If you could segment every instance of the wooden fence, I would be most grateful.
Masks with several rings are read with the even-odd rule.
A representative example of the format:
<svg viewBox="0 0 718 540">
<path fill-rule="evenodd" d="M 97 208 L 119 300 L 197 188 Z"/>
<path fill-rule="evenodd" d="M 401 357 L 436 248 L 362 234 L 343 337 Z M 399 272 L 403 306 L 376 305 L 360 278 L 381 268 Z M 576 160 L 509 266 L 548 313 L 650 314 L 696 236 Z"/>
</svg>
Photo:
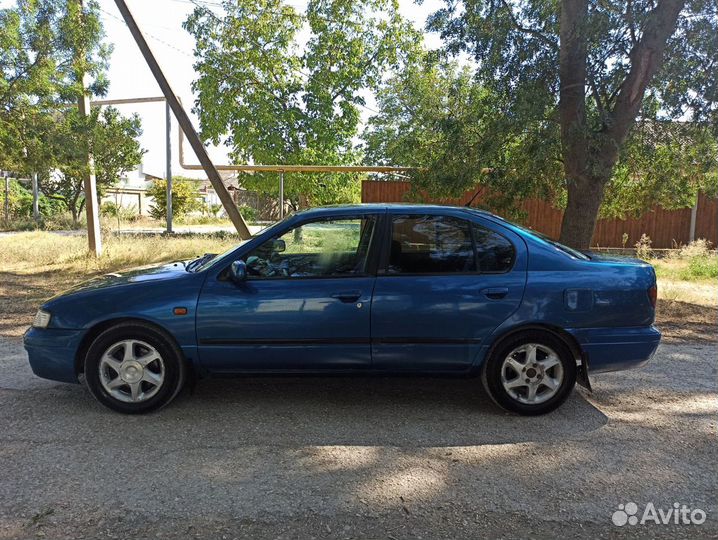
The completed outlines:
<svg viewBox="0 0 718 540">
<path fill-rule="evenodd" d="M 593 247 L 623 247 L 623 235 L 628 233 L 627 247 L 632 247 L 644 233 L 650 237 L 654 248 L 670 248 L 690 242 L 691 208 L 671 210 L 656 207 L 636 219 L 599 219 L 592 242 Z M 556 239 L 559 237 L 563 211 L 555 208 L 548 203 L 539 199 L 529 199 L 520 204 L 520 210 L 527 215 L 522 224 Z M 403 181 L 362 181 L 362 202 L 368 203 L 395 202 L 412 202 L 408 197 L 411 183 Z M 699 194 L 695 228 L 695 238 L 705 238 L 715 246 L 718 242 L 718 199 Z M 474 195 L 475 191 L 467 191 L 463 197 L 454 199 L 436 199 L 429 201 L 436 204 L 463 205 Z M 480 195 L 475 201 L 474 205 L 482 203 Z"/>
</svg>

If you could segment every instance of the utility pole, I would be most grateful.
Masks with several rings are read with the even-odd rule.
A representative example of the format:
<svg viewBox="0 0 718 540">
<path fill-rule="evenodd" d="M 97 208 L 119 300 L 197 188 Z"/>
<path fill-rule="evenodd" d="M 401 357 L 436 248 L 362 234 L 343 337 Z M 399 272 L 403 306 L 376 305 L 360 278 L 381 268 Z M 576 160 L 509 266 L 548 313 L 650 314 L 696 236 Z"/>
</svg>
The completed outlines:
<svg viewBox="0 0 718 540">
<path fill-rule="evenodd" d="M 171 150 L 171 110 L 168 102 L 166 102 L 166 192 L 166 233 L 171 234 L 173 231 L 173 211 L 172 204 L 173 200 L 172 193 L 172 185 L 173 183 L 171 167 L 171 159 L 172 155 Z"/>
<path fill-rule="evenodd" d="M 40 219 L 39 208 L 39 196 L 38 179 L 38 175 L 35 171 L 32 175 L 32 185 L 33 203 L 32 201 L 33 218 L 36 223 L 38 223 Z"/>
<path fill-rule="evenodd" d="M 167 80 L 138 26 L 125 0 L 114 0 L 122 16 L 163 93 L 176 118 L 181 129 L 184 133 L 198 158 L 210 182 L 217 193 L 230 219 L 233 223 L 241 239 L 249 239 L 251 234 L 245 221 L 241 215 L 217 170 L 213 164 L 201 140 L 193 127 L 190 119 Z"/>
<path fill-rule="evenodd" d="M 279 199 L 280 213 L 280 220 L 284 218 L 284 171 L 280 171 Z"/>
<path fill-rule="evenodd" d="M 97 257 L 102 254 L 102 246 L 99 219 L 99 208 L 96 183 L 94 158 L 90 146 L 87 150 L 87 167 L 84 179 L 85 205 L 87 220 L 87 229 L 89 249 L 90 253 Z M 80 49 L 75 51 L 75 69 L 81 84 L 81 94 L 78 99 L 78 109 L 81 117 L 87 120 L 90 116 L 90 99 L 87 89 L 89 82 L 89 76 L 85 68 L 85 51 Z M 78 3 L 80 22 L 84 24 L 83 0 L 70 0 Z"/>
<path fill-rule="evenodd" d="M 6 224 L 9 223 L 9 182 L 10 180 L 8 176 L 5 176 L 4 181 L 5 179 L 4 194 L 4 216 Z"/>
</svg>

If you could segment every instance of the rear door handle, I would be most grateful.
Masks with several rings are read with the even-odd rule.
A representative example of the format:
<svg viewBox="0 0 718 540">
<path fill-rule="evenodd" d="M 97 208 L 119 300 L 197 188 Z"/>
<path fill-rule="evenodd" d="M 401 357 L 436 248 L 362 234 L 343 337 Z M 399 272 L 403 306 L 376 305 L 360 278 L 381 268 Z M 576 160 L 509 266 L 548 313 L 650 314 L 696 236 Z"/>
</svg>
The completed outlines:
<svg viewBox="0 0 718 540">
<path fill-rule="evenodd" d="M 496 287 L 494 288 L 487 288 L 480 291 L 488 298 L 494 300 L 502 299 L 508 294 L 509 290 L 507 287 Z"/>
<path fill-rule="evenodd" d="M 361 291 L 355 290 L 351 290 L 349 291 L 343 291 L 332 294 L 331 297 L 339 300 L 345 303 L 352 303 L 357 301 L 361 296 Z"/>
</svg>

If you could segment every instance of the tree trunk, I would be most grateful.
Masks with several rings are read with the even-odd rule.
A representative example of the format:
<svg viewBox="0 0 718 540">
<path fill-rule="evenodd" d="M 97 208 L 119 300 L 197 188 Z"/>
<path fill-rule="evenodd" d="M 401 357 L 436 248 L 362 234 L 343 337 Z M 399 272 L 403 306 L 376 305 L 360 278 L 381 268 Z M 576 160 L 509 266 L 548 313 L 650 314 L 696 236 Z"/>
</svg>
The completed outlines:
<svg viewBox="0 0 718 540">
<path fill-rule="evenodd" d="M 560 242 L 581 250 L 589 249 L 594 232 L 600 207 L 604 197 L 604 191 L 608 178 L 597 178 L 583 177 L 569 181 L 567 186 L 568 196 L 568 202 L 563 217 L 561 229 Z"/>
<path fill-rule="evenodd" d="M 631 67 L 620 87 L 613 110 L 608 113 L 603 129 L 596 133 L 588 133 L 585 102 L 587 76 L 586 61 L 586 28 L 588 12 L 588 0 L 563 0 L 561 4 L 559 65 L 560 77 L 560 99 L 559 103 L 563 162 L 567 182 L 568 202 L 562 223 L 560 241 L 578 249 L 589 249 L 606 185 L 611 176 L 621 147 L 638 114 L 647 88 L 655 72 L 661 67 L 666 43 L 675 30 L 678 16 L 686 0 L 661 0 L 647 17 L 641 39 L 630 52 Z"/>
</svg>

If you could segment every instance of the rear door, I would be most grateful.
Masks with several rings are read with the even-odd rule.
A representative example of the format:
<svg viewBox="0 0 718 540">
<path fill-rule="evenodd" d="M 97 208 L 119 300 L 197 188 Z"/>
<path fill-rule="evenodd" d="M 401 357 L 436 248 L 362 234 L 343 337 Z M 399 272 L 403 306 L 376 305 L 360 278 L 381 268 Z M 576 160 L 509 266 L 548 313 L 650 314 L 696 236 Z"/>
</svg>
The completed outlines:
<svg viewBox="0 0 718 540">
<path fill-rule="evenodd" d="M 480 348 L 493 330 L 517 309 L 521 301 L 526 280 L 525 246 L 519 237 L 507 231 L 502 234 L 486 224 L 475 223 L 457 216 L 413 213 L 389 215 L 387 220 L 386 249 L 376 280 L 371 314 L 372 336 L 372 368 L 393 371 L 408 371 L 447 372 L 468 370 Z"/>
</svg>

